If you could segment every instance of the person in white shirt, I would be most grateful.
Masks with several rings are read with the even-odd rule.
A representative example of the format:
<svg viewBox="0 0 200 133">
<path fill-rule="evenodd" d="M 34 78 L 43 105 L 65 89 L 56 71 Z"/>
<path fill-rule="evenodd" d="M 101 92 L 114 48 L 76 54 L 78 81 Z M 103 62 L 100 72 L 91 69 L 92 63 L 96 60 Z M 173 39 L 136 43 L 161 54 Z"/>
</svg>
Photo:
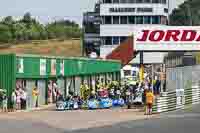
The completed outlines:
<svg viewBox="0 0 200 133">
<path fill-rule="evenodd" d="M 26 108 L 26 104 L 27 98 L 27 94 L 25 90 L 26 89 L 21 89 L 21 93 L 20 91 L 21 97 L 21 107 L 24 111 Z"/>
<path fill-rule="evenodd" d="M 13 113 L 16 109 L 16 91 L 14 91 L 12 92 L 11 103 L 12 109 L 11 110 Z"/>
</svg>

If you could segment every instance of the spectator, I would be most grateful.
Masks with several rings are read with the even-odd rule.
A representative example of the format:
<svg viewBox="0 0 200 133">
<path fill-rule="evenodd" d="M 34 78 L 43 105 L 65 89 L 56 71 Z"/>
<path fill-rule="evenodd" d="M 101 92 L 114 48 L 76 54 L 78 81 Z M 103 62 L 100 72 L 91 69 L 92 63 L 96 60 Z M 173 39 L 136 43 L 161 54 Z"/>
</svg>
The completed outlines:
<svg viewBox="0 0 200 133">
<path fill-rule="evenodd" d="M 158 95 L 160 94 L 160 91 L 161 81 L 157 79 L 155 83 L 155 94 Z"/>
<path fill-rule="evenodd" d="M 52 103 L 52 85 L 50 80 L 48 83 L 48 103 Z"/>
<path fill-rule="evenodd" d="M 12 111 L 15 111 L 16 109 L 16 91 L 13 91 L 12 94 L 11 99 L 11 103 Z"/>
<path fill-rule="evenodd" d="M 27 94 L 24 88 L 23 90 L 22 88 L 21 93 L 21 107 L 24 111 L 26 108 L 26 104 L 27 98 Z"/>
<path fill-rule="evenodd" d="M 8 105 L 7 100 L 8 100 L 7 97 L 6 92 L 4 92 L 3 97 L 3 104 L 2 108 L 3 106 L 2 111 L 4 112 L 8 112 L 7 103 Z"/>
<path fill-rule="evenodd" d="M 15 94 L 16 92 L 16 108 L 17 110 L 21 110 L 21 99 L 20 90 L 21 89 L 17 88 Z"/>
<path fill-rule="evenodd" d="M 58 87 L 56 82 L 54 83 L 53 84 L 53 103 L 55 103 L 57 99 L 57 91 Z"/>
<path fill-rule="evenodd" d="M 7 95 L 5 90 L 1 89 L 0 90 L 0 103 L 2 107 L 2 112 L 8 112 L 7 107 Z"/>
<path fill-rule="evenodd" d="M 151 115 L 152 113 L 152 109 L 154 98 L 154 96 L 151 90 L 149 89 L 146 94 L 146 113 L 147 115 Z"/>
<path fill-rule="evenodd" d="M 38 102 L 39 92 L 37 87 L 34 87 L 32 91 L 33 101 L 33 106 L 37 108 L 38 106 Z"/>
</svg>

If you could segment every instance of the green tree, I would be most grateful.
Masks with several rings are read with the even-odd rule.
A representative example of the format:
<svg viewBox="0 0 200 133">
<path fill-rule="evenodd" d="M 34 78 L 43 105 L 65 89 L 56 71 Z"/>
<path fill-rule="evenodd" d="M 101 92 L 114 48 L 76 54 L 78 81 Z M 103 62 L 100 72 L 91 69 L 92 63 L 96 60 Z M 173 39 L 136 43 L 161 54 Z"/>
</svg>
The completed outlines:
<svg viewBox="0 0 200 133">
<path fill-rule="evenodd" d="M 72 21 L 66 20 L 62 20 L 58 21 L 48 24 L 46 27 L 48 34 L 48 35 L 50 39 L 55 38 L 61 38 L 65 39 L 69 38 L 73 38 L 77 37 L 75 38 L 81 37 L 81 28 L 80 30 L 79 25 Z"/>
<path fill-rule="evenodd" d="M 0 24 L 0 42 L 3 43 L 9 43 L 12 39 L 12 32 L 11 34 L 10 30 L 8 26 L 4 24 Z"/>
<path fill-rule="evenodd" d="M 181 26 L 198 25 L 200 25 L 200 0 L 188 0 L 186 1 L 182 4 L 177 9 L 173 10 L 172 14 L 170 14 L 169 18 L 170 22 L 169 23 L 170 25 Z"/>
<path fill-rule="evenodd" d="M 35 40 L 54 39 L 59 38 L 66 39 L 76 37 L 76 38 L 81 37 L 82 32 L 78 24 L 77 25 L 74 21 L 66 20 L 61 20 L 50 23 L 46 25 L 41 24 L 40 22 L 33 18 L 32 19 L 31 13 L 27 12 L 28 13 L 25 13 L 22 19 L 17 21 L 13 19 L 13 17 L 12 16 L 8 16 L 3 19 L 0 23 L 1 27 L 0 28 L 2 35 L 0 35 L 1 37 L 1 41 L 4 42 L 16 41 L 17 42 L 29 40 Z"/>
<path fill-rule="evenodd" d="M 32 22 L 31 14 L 28 12 L 24 14 L 24 18 L 23 16 L 22 22 L 26 24 L 27 28 L 30 28 L 31 25 L 33 21 Z"/>
</svg>

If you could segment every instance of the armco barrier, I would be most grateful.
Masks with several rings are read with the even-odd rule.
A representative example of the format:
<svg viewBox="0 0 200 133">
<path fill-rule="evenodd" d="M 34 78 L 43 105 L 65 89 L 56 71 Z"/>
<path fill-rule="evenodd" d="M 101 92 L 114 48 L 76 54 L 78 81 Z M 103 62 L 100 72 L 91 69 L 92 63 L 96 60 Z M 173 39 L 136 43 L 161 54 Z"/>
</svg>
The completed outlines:
<svg viewBox="0 0 200 133">
<path fill-rule="evenodd" d="M 199 104 L 200 102 L 200 87 L 198 86 L 193 86 L 192 88 L 188 89 L 183 89 L 184 93 L 181 95 L 178 94 L 177 91 L 165 92 L 161 94 L 161 96 L 155 98 L 155 102 L 153 106 L 153 112 L 156 113 L 160 113 L 172 111 L 179 109 L 184 109 L 184 107 L 190 105 L 195 104 Z"/>
</svg>

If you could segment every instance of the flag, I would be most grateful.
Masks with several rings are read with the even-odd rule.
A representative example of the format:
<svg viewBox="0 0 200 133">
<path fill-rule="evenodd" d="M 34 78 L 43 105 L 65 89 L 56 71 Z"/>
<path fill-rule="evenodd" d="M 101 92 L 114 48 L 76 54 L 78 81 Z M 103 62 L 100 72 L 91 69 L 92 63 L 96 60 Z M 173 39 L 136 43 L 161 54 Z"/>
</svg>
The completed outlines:
<svg viewBox="0 0 200 133">
<path fill-rule="evenodd" d="M 128 37 L 128 39 L 120 44 L 119 45 L 118 47 L 114 49 L 111 53 L 106 56 L 106 59 L 119 60 L 121 61 L 122 65 L 122 67 L 126 65 L 134 58 L 135 58 L 136 53 L 134 49 L 134 40 L 133 35 L 132 37 Z"/>
</svg>

